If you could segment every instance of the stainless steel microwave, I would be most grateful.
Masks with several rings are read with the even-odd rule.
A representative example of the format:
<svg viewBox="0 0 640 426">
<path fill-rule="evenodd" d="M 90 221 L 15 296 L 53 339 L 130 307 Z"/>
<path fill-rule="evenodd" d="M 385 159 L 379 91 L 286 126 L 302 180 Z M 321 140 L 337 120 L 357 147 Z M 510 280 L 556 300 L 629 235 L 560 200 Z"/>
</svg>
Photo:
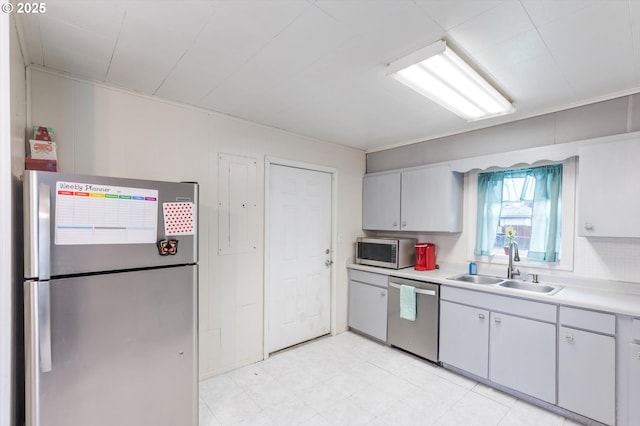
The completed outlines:
<svg viewBox="0 0 640 426">
<path fill-rule="evenodd" d="M 390 268 L 395 269 L 401 269 L 415 265 L 415 245 L 418 239 L 408 238 L 376 238 L 358 237 L 356 243 L 356 263 L 366 265 Z"/>
</svg>

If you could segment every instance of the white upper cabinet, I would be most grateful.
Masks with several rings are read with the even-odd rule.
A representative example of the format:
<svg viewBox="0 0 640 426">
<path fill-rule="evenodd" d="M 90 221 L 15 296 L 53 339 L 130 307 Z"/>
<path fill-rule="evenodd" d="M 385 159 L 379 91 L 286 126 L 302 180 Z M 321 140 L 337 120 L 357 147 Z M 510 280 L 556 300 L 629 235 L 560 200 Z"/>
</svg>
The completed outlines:
<svg viewBox="0 0 640 426">
<path fill-rule="evenodd" d="M 462 232 L 462 209 L 463 175 L 451 171 L 449 166 L 439 166 L 430 168 L 418 169 L 402 172 L 401 193 L 401 230 L 410 231 L 457 232 Z"/>
<path fill-rule="evenodd" d="M 640 158 L 640 139 L 626 140 L 582 147 L 579 152 L 579 193 L 578 216 L 578 235 L 582 236 L 603 237 L 640 237 L 640 176 L 640 168 L 637 163 Z"/>
<path fill-rule="evenodd" d="M 452 172 L 449 166 L 436 166 L 379 174 L 365 175 L 363 182 L 363 229 L 374 230 L 392 230 L 430 232 L 462 232 L 463 174 Z"/>
<path fill-rule="evenodd" d="M 400 230 L 400 202 L 401 172 L 373 175 L 366 175 L 363 180 L 363 229 L 374 230 Z"/>
</svg>

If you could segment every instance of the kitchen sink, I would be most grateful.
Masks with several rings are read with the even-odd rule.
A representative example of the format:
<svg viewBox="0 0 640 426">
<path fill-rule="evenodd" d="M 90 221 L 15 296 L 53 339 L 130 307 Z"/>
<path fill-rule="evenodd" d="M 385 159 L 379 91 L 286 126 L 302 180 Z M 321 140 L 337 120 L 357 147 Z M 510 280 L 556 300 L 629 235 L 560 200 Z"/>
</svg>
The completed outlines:
<svg viewBox="0 0 640 426">
<path fill-rule="evenodd" d="M 506 280 L 498 284 L 498 285 L 502 287 L 520 290 L 542 293 L 550 293 L 558 291 L 562 288 L 543 284 L 532 283 L 523 281 L 513 280 Z"/>
<path fill-rule="evenodd" d="M 497 284 L 503 281 L 504 279 L 496 277 L 481 275 L 477 275 L 461 274 L 461 275 L 450 277 L 447 279 L 466 282 L 477 284 L 481 284 L 488 285 Z"/>
<path fill-rule="evenodd" d="M 520 280 L 509 279 L 485 275 L 479 275 L 462 274 L 448 278 L 446 279 L 475 284 L 513 289 L 545 294 L 550 295 L 554 294 L 561 290 L 564 287 L 529 282 Z"/>
</svg>

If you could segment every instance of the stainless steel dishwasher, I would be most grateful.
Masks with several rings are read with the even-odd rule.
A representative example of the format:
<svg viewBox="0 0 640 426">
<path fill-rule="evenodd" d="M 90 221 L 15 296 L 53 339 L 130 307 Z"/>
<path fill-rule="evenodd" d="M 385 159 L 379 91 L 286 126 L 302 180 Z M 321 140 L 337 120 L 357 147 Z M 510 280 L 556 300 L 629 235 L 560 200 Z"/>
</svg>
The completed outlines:
<svg viewBox="0 0 640 426">
<path fill-rule="evenodd" d="M 387 319 L 388 337 L 388 343 L 434 362 L 438 362 L 439 318 L 439 292 L 440 286 L 436 284 L 390 276 L 388 292 L 388 315 Z M 416 301 L 417 305 L 415 322 L 400 318 L 400 288 L 401 284 L 416 287 Z"/>
</svg>

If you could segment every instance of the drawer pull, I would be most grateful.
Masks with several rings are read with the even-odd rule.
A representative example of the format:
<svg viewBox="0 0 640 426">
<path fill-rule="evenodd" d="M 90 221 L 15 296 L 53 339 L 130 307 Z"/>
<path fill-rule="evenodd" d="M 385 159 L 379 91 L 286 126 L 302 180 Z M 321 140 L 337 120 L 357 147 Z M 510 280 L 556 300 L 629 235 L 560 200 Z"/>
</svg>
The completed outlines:
<svg viewBox="0 0 640 426">
<path fill-rule="evenodd" d="M 573 336 L 569 334 L 570 335 L 566 335 L 566 340 L 570 342 L 574 340 L 574 337 Z"/>
<path fill-rule="evenodd" d="M 485 315 L 481 313 L 482 314 L 478 314 L 478 318 L 480 319 L 484 319 L 485 317 Z"/>
<path fill-rule="evenodd" d="M 495 323 L 501 323 L 501 318 L 498 317 L 494 319 Z"/>
</svg>

